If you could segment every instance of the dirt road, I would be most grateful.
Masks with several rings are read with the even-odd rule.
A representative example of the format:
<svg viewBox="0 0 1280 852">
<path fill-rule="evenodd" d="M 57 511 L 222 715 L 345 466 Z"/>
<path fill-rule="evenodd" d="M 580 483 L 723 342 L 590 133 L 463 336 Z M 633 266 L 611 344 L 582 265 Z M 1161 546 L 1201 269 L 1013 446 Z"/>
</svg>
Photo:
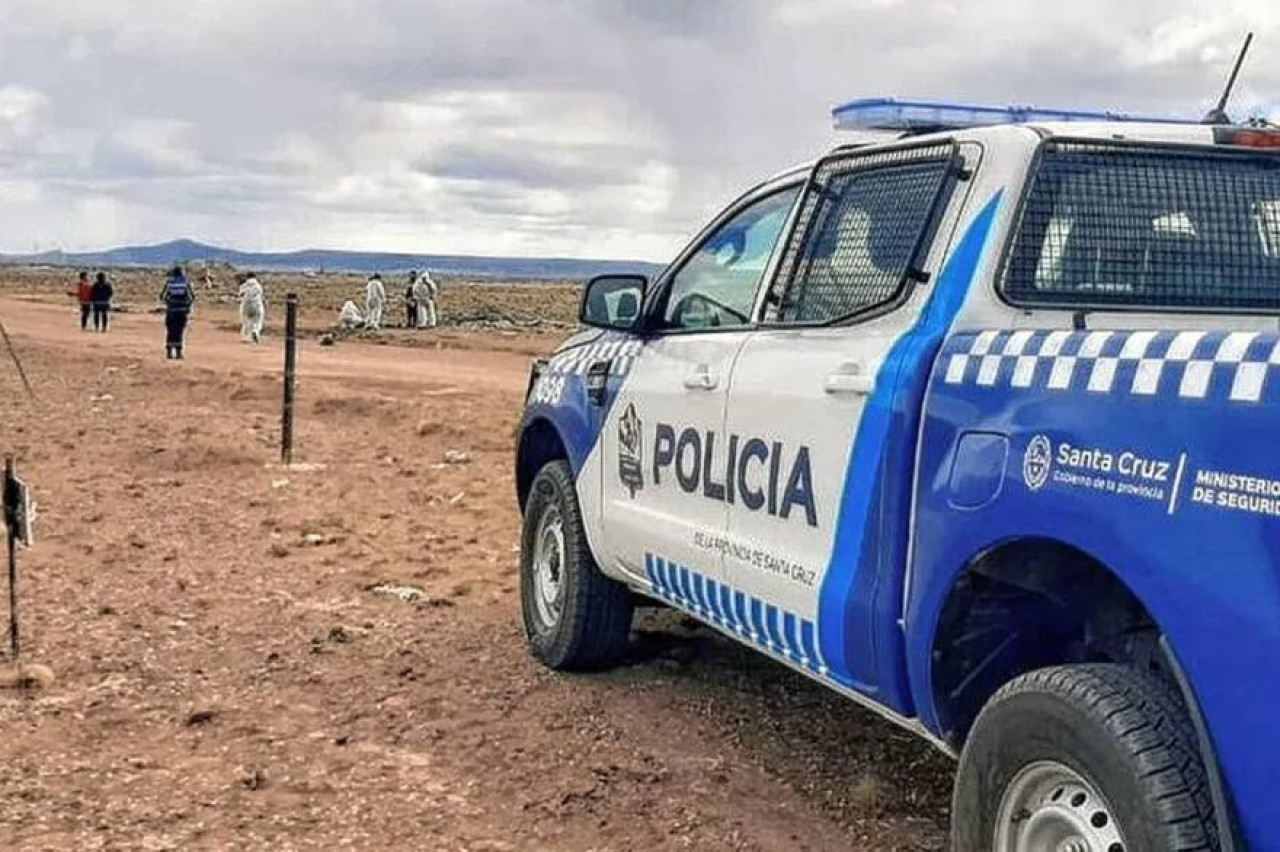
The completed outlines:
<svg viewBox="0 0 1280 852">
<path fill-rule="evenodd" d="M 666 611 L 650 611 L 638 622 L 631 664 L 611 673 L 569 677 L 543 671 L 526 656 L 519 626 L 511 445 L 530 354 L 550 341 L 456 332 L 412 349 L 347 342 L 330 349 L 308 342 L 301 355 L 298 470 L 277 468 L 280 342 L 257 349 L 238 343 L 229 313 L 210 312 L 196 319 L 187 362 L 164 362 L 159 317 L 123 314 L 105 337 L 79 333 L 69 307 L 5 297 L 0 309 L 38 388 L 38 402 L 23 401 L 10 364 L 0 361 L 0 429 L 41 503 L 40 543 L 22 558 L 26 653 L 56 670 L 57 683 L 33 694 L 0 693 L 0 847 L 7 849 L 194 849 L 926 850 L 942 848 L 950 762 L 858 707 Z"/>
</svg>

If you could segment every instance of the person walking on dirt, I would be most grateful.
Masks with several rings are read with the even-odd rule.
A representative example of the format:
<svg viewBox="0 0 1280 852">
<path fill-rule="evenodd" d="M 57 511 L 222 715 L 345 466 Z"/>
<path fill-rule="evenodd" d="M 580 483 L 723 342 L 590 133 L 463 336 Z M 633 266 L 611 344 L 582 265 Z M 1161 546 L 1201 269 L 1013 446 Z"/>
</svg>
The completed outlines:
<svg viewBox="0 0 1280 852">
<path fill-rule="evenodd" d="M 256 344 L 260 343 L 262 331 L 265 323 L 265 295 L 261 284 L 253 273 L 249 273 L 239 288 L 240 309 L 242 324 L 242 340 Z"/>
<path fill-rule="evenodd" d="M 92 309 L 93 328 L 97 332 L 104 333 L 108 331 L 110 311 L 114 290 L 105 273 L 100 271 L 96 275 L 95 280 L 90 289 L 90 298 Z"/>
<path fill-rule="evenodd" d="M 166 359 L 184 359 L 185 334 L 190 312 L 194 301 L 194 293 L 180 266 L 175 266 L 170 272 L 160 295 L 161 300 L 165 306 L 166 346 Z"/>
<path fill-rule="evenodd" d="M 380 274 L 375 272 L 366 284 L 366 325 L 368 329 L 376 331 L 381 328 L 384 309 L 387 297 L 385 287 Z"/>
<path fill-rule="evenodd" d="M 414 288 L 418 275 L 417 270 L 411 270 L 406 285 L 404 293 L 404 298 L 406 313 L 405 328 L 408 329 L 415 327 L 416 312 L 416 300 L 414 294 Z"/>
<path fill-rule="evenodd" d="M 76 294 L 80 311 L 80 326 L 82 333 L 88 330 L 92 307 L 92 284 L 90 283 L 88 271 L 80 271 L 78 278 Z"/>
<path fill-rule="evenodd" d="M 415 327 L 419 329 L 436 327 L 438 320 L 437 316 L 436 301 L 439 294 L 439 288 L 430 275 L 429 270 L 424 269 L 416 278 L 412 287 L 415 309 Z"/>
</svg>

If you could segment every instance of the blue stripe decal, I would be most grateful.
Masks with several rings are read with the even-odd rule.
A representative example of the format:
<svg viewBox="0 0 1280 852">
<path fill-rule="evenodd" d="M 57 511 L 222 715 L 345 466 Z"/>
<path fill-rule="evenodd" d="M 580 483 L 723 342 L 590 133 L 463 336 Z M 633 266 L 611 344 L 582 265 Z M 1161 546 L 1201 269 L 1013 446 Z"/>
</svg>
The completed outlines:
<svg viewBox="0 0 1280 852">
<path fill-rule="evenodd" d="M 722 621 L 718 606 L 718 584 L 709 578 L 705 580 L 705 596 L 710 617 L 718 623 Z"/>
<path fill-rule="evenodd" d="M 855 677 L 860 655 L 862 671 L 875 666 L 874 651 L 863 637 L 868 626 L 856 611 L 859 601 L 869 603 L 876 590 L 870 580 L 886 569 L 878 561 L 885 558 L 871 538 L 878 533 L 871 522 L 879 503 L 886 466 L 893 463 L 886 450 L 893 433 L 895 410 L 904 405 L 918 407 L 918 400 L 899 398 L 916 392 L 909 374 L 932 362 L 965 298 L 986 244 L 1003 193 L 997 193 L 985 206 L 962 237 L 942 271 L 929 300 L 912 330 L 897 340 L 877 374 L 874 392 L 866 402 L 849 459 L 830 561 L 820 591 L 818 605 L 818 645 L 822 660 L 830 669 L 831 677 L 843 685 L 867 692 L 869 685 Z"/>
<path fill-rule="evenodd" d="M 772 605 L 767 605 L 765 610 L 766 620 L 766 625 L 770 642 L 773 647 L 778 650 L 786 650 L 782 641 L 778 623 L 778 608 Z"/>
<path fill-rule="evenodd" d="M 812 621 L 804 620 L 801 624 L 801 641 L 805 656 L 809 661 L 810 668 L 817 670 L 819 667 L 819 659 L 816 651 L 815 632 L 815 626 Z"/>
<path fill-rule="evenodd" d="M 784 638 L 788 651 L 798 662 L 806 663 L 805 655 L 797 639 L 796 624 L 796 618 L 794 614 L 789 612 L 783 612 L 783 630 Z"/>
<path fill-rule="evenodd" d="M 743 592 L 734 590 L 734 607 L 740 631 L 743 635 L 750 636 L 752 632 L 747 612 L 746 597 Z"/>
<path fill-rule="evenodd" d="M 819 671 L 814 650 L 815 623 L 794 613 L 764 602 L 694 570 L 647 552 L 644 558 L 646 573 L 655 594 L 670 601 L 688 613 L 750 639 L 762 649 L 772 652 L 794 665 L 815 672 Z M 692 590 L 684 594 L 681 589 Z"/>
<path fill-rule="evenodd" d="M 703 615 L 709 615 L 711 610 L 707 599 L 704 578 L 699 574 L 693 574 L 697 607 Z"/>
<path fill-rule="evenodd" d="M 753 637 L 762 642 L 762 644 L 767 644 L 767 635 L 765 631 L 763 620 L 763 603 L 759 598 L 751 597 L 750 602 L 750 615 Z"/>
<path fill-rule="evenodd" d="M 668 600 L 674 601 L 678 600 L 672 580 L 671 572 L 672 568 L 670 564 L 664 559 L 659 558 L 657 562 L 659 575 L 661 579 L 662 589 Z"/>
<path fill-rule="evenodd" d="M 678 577 L 678 588 L 679 586 L 682 601 L 687 608 L 692 609 L 696 611 L 696 602 L 692 593 L 690 573 L 688 568 L 684 566 L 677 567 Z"/>
<path fill-rule="evenodd" d="M 720 593 L 721 611 L 727 625 L 734 630 L 739 630 L 739 624 L 732 607 L 732 590 L 727 586 L 723 584 L 720 587 Z"/>
</svg>

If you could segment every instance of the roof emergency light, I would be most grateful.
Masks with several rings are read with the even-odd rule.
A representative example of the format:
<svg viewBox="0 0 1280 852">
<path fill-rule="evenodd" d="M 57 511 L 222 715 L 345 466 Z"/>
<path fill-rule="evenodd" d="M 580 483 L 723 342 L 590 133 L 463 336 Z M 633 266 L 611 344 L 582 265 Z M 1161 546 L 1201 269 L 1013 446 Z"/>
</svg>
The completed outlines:
<svg viewBox="0 0 1280 852">
<path fill-rule="evenodd" d="M 1004 124 L 1093 121 L 1136 122 L 1171 124 L 1197 124 L 1190 120 L 1163 118 L 1102 111 L 1058 110 L 1011 106 L 1005 107 L 887 98 L 856 99 L 832 109 L 835 128 L 839 130 L 890 131 L 913 133 L 970 128 Z"/>
</svg>

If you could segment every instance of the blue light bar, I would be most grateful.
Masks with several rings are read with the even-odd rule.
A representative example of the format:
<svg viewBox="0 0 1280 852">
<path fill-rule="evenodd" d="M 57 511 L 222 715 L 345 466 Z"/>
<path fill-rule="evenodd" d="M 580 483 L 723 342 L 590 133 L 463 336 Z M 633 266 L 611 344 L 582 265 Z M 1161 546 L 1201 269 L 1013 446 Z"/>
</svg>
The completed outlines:
<svg viewBox="0 0 1280 852">
<path fill-rule="evenodd" d="M 884 98 L 869 98 L 851 101 L 832 110 L 835 129 L 842 130 L 921 132 L 969 128 L 1005 124 L 1094 121 L 1111 122 L 1138 122 L 1168 124 L 1196 124 L 1196 121 L 1124 114 L 1115 112 L 1054 110 L 1025 107 L 1004 107 Z"/>
</svg>

